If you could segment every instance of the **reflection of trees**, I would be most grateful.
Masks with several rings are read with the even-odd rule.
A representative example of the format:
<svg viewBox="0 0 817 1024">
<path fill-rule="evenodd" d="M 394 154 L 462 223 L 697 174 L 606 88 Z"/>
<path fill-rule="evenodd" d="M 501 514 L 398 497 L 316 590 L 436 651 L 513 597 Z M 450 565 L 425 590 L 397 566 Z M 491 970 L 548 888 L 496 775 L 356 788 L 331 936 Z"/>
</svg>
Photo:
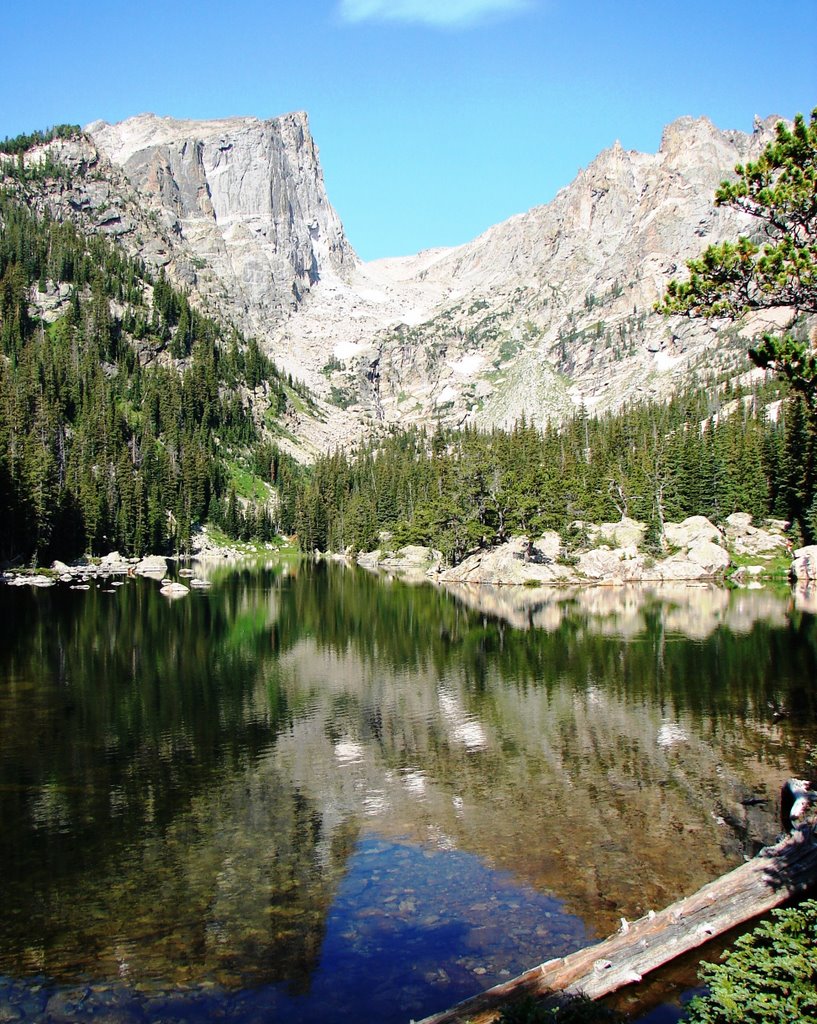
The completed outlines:
<svg viewBox="0 0 817 1024">
<path fill-rule="evenodd" d="M 114 596 L 92 591 L 80 598 L 57 590 L 27 596 L 38 600 L 7 602 L 11 641 L 0 654 L 0 673 L 14 686 L 28 680 L 31 691 L 26 700 L 12 701 L 0 724 L 0 741 L 28 786 L 51 784 L 62 792 L 62 809 L 56 813 L 70 823 L 72 834 L 82 835 L 85 823 L 127 833 L 146 816 L 149 803 L 151 821 L 162 828 L 216 772 L 242 765 L 269 744 L 279 717 L 287 713 L 280 694 L 274 694 L 263 722 L 245 713 L 263 655 L 270 656 L 269 611 L 262 606 L 243 611 L 229 592 L 219 603 L 203 600 L 171 604 L 157 601 L 148 584 L 131 584 Z"/>
<path fill-rule="evenodd" d="M 817 626 L 812 616 L 785 616 L 786 603 L 764 594 L 693 588 L 593 588 L 548 592 L 541 605 L 559 612 L 548 617 L 548 628 L 512 629 L 486 610 L 466 607 L 449 593 L 434 588 L 407 586 L 393 580 L 386 586 L 367 574 L 320 565 L 317 578 L 326 578 L 327 586 L 302 586 L 282 592 L 279 621 L 286 636 L 312 635 L 318 644 L 342 653 L 352 648 L 363 661 L 385 662 L 399 670 L 432 670 L 443 676 L 452 665 L 464 672 L 471 688 L 478 692 L 490 665 L 503 679 L 525 686 L 549 687 L 566 682 L 582 691 L 591 680 L 601 680 L 632 700 L 658 700 L 677 711 L 692 710 L 714 716 L 768 718 L 768 702 L 793 703 L 813 722 L 817 717 L 817 693 L 803 692 L 817 665 Z M 660 660 L 655 644 L 664 636 Z M 682 642 L 687 635 L 697 642 Z"/>
<path fill-rule="evenodd" d="M 391 585 L 385 593 L 363 576 L 360 603 L 352 598 L 356 575 L 339 571 L 331 582 L 339 596 L 331 615 L 321 616 L 318 591 L 299 592 L 297 612 L 281 609 L 309 626 L 283 660 L 289 695 L 308 693 L 318 719 L 303 739 L 313 777 L 329 784 L 333 805 L 355 806 L 355 786 L 334 769 L 332 745 L 338 738 L 361 745 L 361 763 L 345 773 L 383 809 L 376 826 L 456 842 L 567 898 L 578 911 L 601 906 L 633 914 L 693 889 L 732 865 L 777 831 L 774 798 L 782 776 L 803 767 L 791 759 L 801 728 L 814 728 L 817 708 L 807 682 L 815 676 L 814 623 L 785 618 L 785 603 L 722 592 L 690 595 L 624 592 L 625 642 L 619 628 L 622 611 L 583 591 L 564 595 L 559 620 L 548 630 L 515 631 L 483 613 L 467 610 L 441 591 Z M 747 807 L 742 801 L 758 792 L 773 797 L 766 806 Z M 697 637 L 692 643 L 681 635 L 685 626 Z M 369 599 L 387 605 L 382 617 Z M 779 708 L 799 712 L 780 718 Z"/>
<path fill-rule="evenodd" d="M 261 593 L 240 577 L 225 581 L 218 594 L 168 605 L 148 582 L 130 583 L 113 595 L 91 590 L 80 598 L 63 590 L 15 595 L 4 604 L 9 639 L 0 654 L 4 701 L 0 724 L 0 861 L 3 865 L 5 910 L 3 928 L 5 955 L 17 969 L 71 973 L 79 964 L 150 974 L 178 969 L 192 958 L 199 972 L 228 971 L 232 962 L 255 962 L 262 977 L 294 977 L 305 972 L 318 952 L 323 918 L 349 849 L 348 828 L 323 839 L 308 801 L 281 780 L 259 794 L 252 769 L 289 716 L 285 697 L 267 668 L 287 641 L 278 635 L 274 602 L 276 574 L 268 574 Z M 234 887 L 252 895 L 255 913 L 223 896 L 230 891 L 231 871 Z M 253 957 L 241 956 L 248 942 L 253 946 Z"/>
<path fill-rule="evenodd" d="M 320 944 L 323 920 L 361 821 L 369 820 L 382 831 L 462 846 L 563 897 L 602 928 L 619 913 L 632 913 L 698 885 L 740 857 L 741 843 L 713 817 L 721 816 L 749 843 L 771 827 L 773 807 L 746 811 L 739 801 L 757 786 L 772 792 L 789 769 L 789 751 L 817 718 L 812 680 L 817 674 L 817 643 L 813 617 L 792 615 L 781 627 L 777 607 L 759 615 L 719 596 L 710 600 L 723 626 L 703 629 L 700 609 L 644 592 L 622 591 L 612 608 L 595 592 L 570 592 L 547 602 L 547 628 L 512 629 L 507 622 L 435 588 L 385 584 L 368 575 L 322 564 L 292 574 L 239 569 L 204 594 L 168 605 L 149 583 L 130 583 L 113 594 L 0 591 L 7 630 L 0 658 L 0 855 L 4 873 L 3 957 L 16 968 L 71 973 L 78 967 L 186 979 L 184 963 L 228 981 L 252 962 L 259 978 L 306 977 Z M 684 622 L 696 622 L 694 643 L 682 640 Z"/>
</svg>

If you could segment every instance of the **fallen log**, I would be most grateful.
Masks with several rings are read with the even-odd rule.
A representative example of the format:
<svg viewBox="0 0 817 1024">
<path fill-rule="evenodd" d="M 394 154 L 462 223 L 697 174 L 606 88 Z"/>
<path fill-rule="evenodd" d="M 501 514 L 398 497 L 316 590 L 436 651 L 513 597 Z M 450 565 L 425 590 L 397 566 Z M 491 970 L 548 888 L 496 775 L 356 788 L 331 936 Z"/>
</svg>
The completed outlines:
<svg viewBox="0 0 817 1024">
<path fill-rule="evenodd" d="M 771 910 L 817 883 L 817 842 L 814 825 L 804 823 L 777 845 L 763 849 L 756 857 L 658 913 L 652 911 L 638 921 L 625 922 L 617 933 L 597 944 L 544 963 L 511 980 L 471 998 L 446 1011 L 426 1018 L 417 1024 L 487 1024 L 497 1019 L 504 1005 L 523 996 L 543 997 L 552 993 L 581 994 L 595 1000 L 642 979 L 643 975 L 737 926 Z"/>
</svg>

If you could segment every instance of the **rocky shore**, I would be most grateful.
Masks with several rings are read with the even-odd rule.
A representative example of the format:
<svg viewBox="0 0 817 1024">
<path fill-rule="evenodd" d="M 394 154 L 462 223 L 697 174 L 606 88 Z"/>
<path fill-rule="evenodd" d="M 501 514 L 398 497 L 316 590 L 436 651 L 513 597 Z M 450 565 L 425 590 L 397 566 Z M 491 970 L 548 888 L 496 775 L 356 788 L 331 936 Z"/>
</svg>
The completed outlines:
<svg viewBox="0 0 817 1024">
<path fill-rule="evenodd" d="M 422 577 L 446 584 L 466 583 L 499 586 L 545 586 L 620 585 L 633 583 L 727 581 L 757 587 L 763 578 L 790 576 L 802 582 L 817 581 L 817 544 L 792 551 L 785 521 L 771 520 L 756 526 L 747 513 L 732 513 L 721 526 L 701 516 L 690 517 L 679 523 L 664 524 L 664 552 L 646 548 L 647 525 L 625 517 L 617 523 L 575 524 L 576 532 L 586 542 L 572 547 L 554 530 L 535 538 L 515 537 L 500 545 L 472 553 L 456 566 L 444 567 L 441 553 L 430 548 L 413 546 L 390 550 L 385 542 L 383 548 L 357 556 L 357 563 L 366 568 L 414 578 Z"/>
<path fill-rule="evenodd" d="M 535 538 L 516 536 L 499 545 L 474 552 L 454 566 L 445 566 L 441 552 L 422 546 L 389 547 L 389 537 L 384 535 L 381 549 L 358 554 L 355 561 L 363 568 L 416 581 L 430 581 L 446 585 L 467 584 L 500 587 L 537 587 L 622 586 L 627 584 L 721 582 L 756 588 L 769 578 L 792 579 L 802 586 L 817 585 L 817 544 L 792 550 L 786 522 L 772 519 L 756 526 L 748 513 L 733 513 L 720 526 L 701 516 L 690 517 L 679 523 L 664 523 L 664 553 L 646 545 L 647 524 L 625 517 L 616 523 L 575 523 L 573 532 L 585 542 L 571 544 L 556 531 L 548 531 Z M 142 576 L 158 580 L 166 597 L 181 596 L 191 588 L 209 586 L 205 565 L 256 556 L 275 549 L 273 545 L 226 545 L 213 540 L 203 528 L 196 534 L 191 562 L 196 568 L 181 566 L 176 575 L 189 578 L 186 584 L 169 578 L 169 562 L 178 560 L 156 555 L 141 558 L 121 556 L 116 550 L 98 559 L 83 558 L 70 564 L 56 560 L 47 572 L 15 569 L 0 573 L 0 582 L 12 586 L 49 587 L 61 582 L 79 590 L 97 586 L 120 587 L 127 577 Z M 349 562 L 349 554 L 315 553 L 320 557 Z"/>
<path fill-rule="evenodd" d="M 55 560 L 47 570 L 40 569 L 14 568 L 0 572 L 0 584 L 19 586 L 50 587 L 61 583 L 77 590 L 88 590 L 93 586 L 110 589 L 122 586 L 126 579 L 140 576 L 157 580 L 161 585 L 161 592 L 168 597 L 182 596 L 192 589 L 210 586 L 208 566 L 258 556 L 277 549 L 272 544 L 248 545 L 226 544 L 212 537 L 206 527 L 200 527 L 193 536 L 191 556 L 146 555 L 140 558 L 123 556 L 117 550 L 98 558 L 84 556 L 70 563 Z M 180 562 L 176 575 L 187 580 L 187 584 L 170 578 L 170 563 Z"/>
</svg>

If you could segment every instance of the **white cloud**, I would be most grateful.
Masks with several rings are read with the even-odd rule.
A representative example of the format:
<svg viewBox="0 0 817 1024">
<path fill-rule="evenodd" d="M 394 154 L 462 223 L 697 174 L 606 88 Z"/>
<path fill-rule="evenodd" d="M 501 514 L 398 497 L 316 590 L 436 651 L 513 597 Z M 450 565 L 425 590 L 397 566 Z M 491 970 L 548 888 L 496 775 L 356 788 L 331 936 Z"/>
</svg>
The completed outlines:
<svg viewBox="0 0 817 1024">
<path fill-rule="evenodd" d="M 452 27 L 470 25 L 493 17 L 514 14 L 531 8 L 533 0 L 340 0 L 340 13 L 344 20 L 355 22 L 368 20 L 409 22 Z"/>
</svg>

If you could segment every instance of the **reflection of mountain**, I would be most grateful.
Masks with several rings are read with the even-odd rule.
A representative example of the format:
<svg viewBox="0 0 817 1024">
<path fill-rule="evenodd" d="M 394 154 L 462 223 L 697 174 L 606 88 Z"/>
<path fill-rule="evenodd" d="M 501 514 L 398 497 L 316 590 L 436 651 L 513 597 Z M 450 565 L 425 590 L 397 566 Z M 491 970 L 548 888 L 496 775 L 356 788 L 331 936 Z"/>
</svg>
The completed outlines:
<svg viewBox="0 0 817 1024">
<path fill-rule="evenodd" d="M 341 657 L 306 640 L 286 655 L 287 691 L 306 688 L 312 709 L 309 721 L 298 721 L 271 754 L 283 773 L 291 776 L 330 820 L 358 813 L 370 828 L 444 848 L 463 848 L 564 900 L 603 933 L 623 914 L 631 917 L 660 906 L 730 868 L 756 843 L 771 840 L 776 830 L 774 804 L 746 809 L 739 801 L 757 791 L 773 795 L 785 772 L 783 731 L 766 729 L 756 722 L 710 721 L 643 694 L 635 701 L 610 689 L 602 678 L 572 681 L 563 677 L 519 686 L 490 669 L 477 692 L 464 672 L 411 677 L 360 661 L 352 652 Z"/>
<path fill-rule="evenodd" d="M 408 587 L 337 567 L 302 565 L 297 572 L 239 570 L 207 592 L 168 606 L 148 584 L 130 583 L 115 596 L 54 590 L 27 595 L 0 591 L 8 631 L 0 655 L 0 833 L 5 903 L 0 923 L 0 957 L 7 968 L 67 975 L 83 972 L 176 980 L 306 979 L 315 965 L 328 911 L 357 835 L 367 831 L 475 854 L 560 899 L 598 931 L 696 888 L 776 832 L 774 797 L 782 777 L 802 771 L 796 751 L 817 720 L 812 681 L 817 673 L 814 621 L 807 616 L 785 618 L 785 604 L 763 595 L 703 590 L 664 591 L 598 590 L 562 593 L 547 608 L 548 628 L 517 630 L 435 588 Z M 757 793 L 773 800 L 748 808 L 740 800 Z"/>
</svg>

